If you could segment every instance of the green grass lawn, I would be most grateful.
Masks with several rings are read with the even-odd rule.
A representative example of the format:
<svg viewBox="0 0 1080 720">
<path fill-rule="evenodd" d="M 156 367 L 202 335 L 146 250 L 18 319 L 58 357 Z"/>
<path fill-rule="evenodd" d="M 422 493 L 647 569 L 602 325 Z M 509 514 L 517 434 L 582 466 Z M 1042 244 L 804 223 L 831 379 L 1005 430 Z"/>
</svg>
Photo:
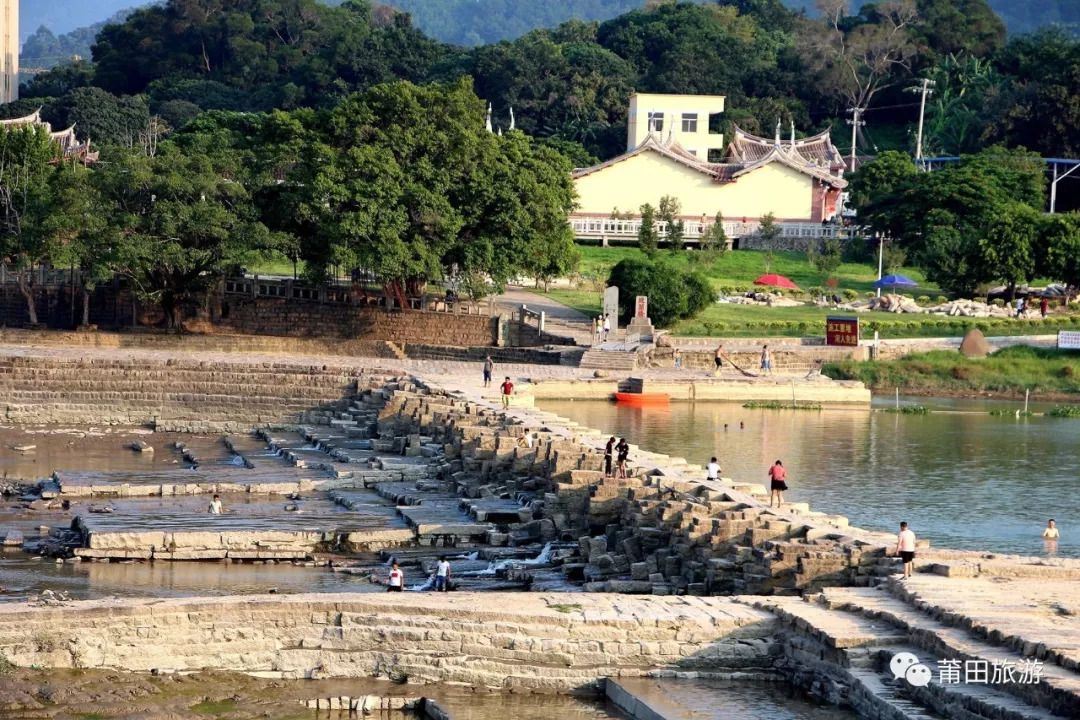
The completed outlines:
<svg viewBox="0 0 1080 720">
<path fill-rule="evenodd" d="M 739 337 L 824 335 L 825 317 L 838 311 L 810 306 L 779 308 L 714 303 L 694 318 L 681 321 L 671 328 L 674 335 Z M 1069 318 L 1053 315 L 1046 321 L 979 320 L 970 318 L 946 318 L 937 316 L 883 313 L 860 313 L 863 336 L 871 338 L 875 329 L 885 338 L 962 336 L 970 327 L 979 327 L 987 335 L 1051 334 L 1061 327 L 1075 329 Z M 681 267 L 692 267 L 703 272 L 714 286 L 750 286 L 754 279 L 766 273 L 766 252 L 750 250 L 728 251 L 707 267 L 691 263 L 692 251 L 675 254 L 662 250 L 656 255 Z M 645 257 L 639 248 L 627 246 L 604 247 L 580 246 L 582 257 L 579 273 L 584 277 L 604 279 L 616 263 L 623 259 Z M 806 259 L 805 253 L 776 251 L 768 271 L 789 277 L 804 291 L 814 286 L 824 287 L 828 274 L 816 270 Z M 599 314 L 602 306 L 601 283 L 586 281 L 577 289 L 551 289 L 550 297 L 590 316 Z M 850 288 L 862 296 L 871 291 L 877 278 L 877 267 L 863 263 L 844 263 L 834 274 L 839 281 L 837 292 Z M 936 285 L 927 282 L 921 269 L 908 267 L 897 271 L 920 283 L 918 287 L 907 290 L 908 294 L 936 298 L 944 294 Z"/>
<path fill-rule="evenodd" d="M 1035 394 L 1067 394 L 1080 393 L 1080 352 L 1022 346 L 1003 349 L 986 358 L 968 359 L 954 351 L 938 351 L 914 354 L 901 359 L 886 361 L 827 363 L 822 371 L 832 378 L 861 380 L 871 388 L 884 389 L 899 388 L 901 392 L 928 394 L 944 392 L 991 392 L 1022 396 L 1028 388 Z"/>
<path fill-rule="evenodd" d="M 729 251 L 720 256 L 710 267 L 692 264 L 693 250 L 675 254 L 662 249 L 655 257 L 669 260 L 679 267 L 699 269 L 716 285 L 734 284 L 749 285 L 758 277 L 767 273 L 776 273 L 787 277 L 804 290 L 814 286 L 823 286 L 829 274 L 818 271 L 807 261 L 805 253 L 788 251 L 774 251 L 771 266 L 766 269 L 766 255 L 765 251 L 747 250 Z M 594 245 L 581 245 L 582 256 L 579 272 L 584 276 L 606 278 L 613 266 L 621 260 L 629 258 L 644 259 L 645 255 L 639 248 L 628 246 L 601 247 Z M 873 290 L 873 284 L 877 279 L 877 266 L 865 263 L 843 263 L 834 274 L 839 282 L 838 289 L 853 289 L 861 294 Z M 936 285 L 927 282 L 922 271 L 917 268 L 906 267 L 897 272 L 920 283 L 919 287 L 906 292 L 934 297 L 942 293 Z"/>
<path fill-rule="evenodd" d="M 294 266 L 292 260 L 282 254 L 276 252 L 267 254 L 255 262 L 250 263 L 246 266 L 249 273 L 260 275 L 277 275 L 293 277 L 294 273 Z M 297 262 L 295 269 L 298 277 L 304 270 L 304 264 L 302 260 Z"/>
</svg>

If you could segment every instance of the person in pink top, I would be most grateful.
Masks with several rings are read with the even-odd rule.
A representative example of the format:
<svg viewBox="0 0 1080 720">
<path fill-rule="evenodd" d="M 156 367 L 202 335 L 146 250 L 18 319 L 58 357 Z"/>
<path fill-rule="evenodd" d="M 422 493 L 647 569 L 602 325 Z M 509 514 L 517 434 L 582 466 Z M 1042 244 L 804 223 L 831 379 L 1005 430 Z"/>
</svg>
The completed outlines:
<svg viewBox="0 0 1080 720">
<path fill-rule="evenodd" d="M 901 522 L 896 551 L 903 563 L 903 574 L 905 581 L 911 576 L 913 569 L 913 563 L 915 555 L 916 543 L 916 537 L 913 531 L 910 530 L 907 522 Z"/>
<path fill-rule="evenodd" d="M 777 459 L 775 463 L 769 470 L 768 475 L 771 481 L 770 508 L 773 506 L 773 500 L 776 499 L 776 507 L 779 508 L 783 502 L 783 491 L 788 489 L 786 482 L 786 470 L 782 464 L 781 460 Z"/>
</svg>

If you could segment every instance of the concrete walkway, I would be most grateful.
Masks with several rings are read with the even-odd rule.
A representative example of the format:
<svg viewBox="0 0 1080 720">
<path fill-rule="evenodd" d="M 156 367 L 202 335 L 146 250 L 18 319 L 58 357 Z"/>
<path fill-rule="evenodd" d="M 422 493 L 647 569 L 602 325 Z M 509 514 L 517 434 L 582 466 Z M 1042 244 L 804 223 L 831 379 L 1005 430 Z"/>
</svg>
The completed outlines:
<svg viewBox="0 0 1080 720">
<path fill-rule="evenodd" d="M 589 346 L 594 340 L 591 328 L 591 318 L 577 310 L 560 303 L 543 293 L 521 288 L 508 287 L 505 292 L 493 299 L 498 312 L 512 312 L 520 309 L 521 305 L 527 305 L 529 309 L 539 312 L 544 312 L 546 317 L 546 329 L 554 334 L 569 336 L 574 338 L 578 345 Z"/>
</svg>

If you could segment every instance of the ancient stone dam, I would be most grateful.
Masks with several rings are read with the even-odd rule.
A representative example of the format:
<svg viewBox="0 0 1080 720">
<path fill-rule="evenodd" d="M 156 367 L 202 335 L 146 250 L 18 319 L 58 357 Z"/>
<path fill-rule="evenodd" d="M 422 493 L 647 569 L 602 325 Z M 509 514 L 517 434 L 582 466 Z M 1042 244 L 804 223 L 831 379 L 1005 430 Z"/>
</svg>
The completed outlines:
<svg viewBox="0 0 1080 720">
<path fill-rule="evenodd" d="M 26 429 L 24 446 L 52 438 L 21 422 L 144 424 L 189 433 L 166 448 L 145 434 L 140 441 L 162 457 L 152 469 L 41 469 L 41 478 L 9 481 L 0 513 L 3 558 L 65 567 L 199 563 L 209 574 L 252 565 L 300 567 L 343 576 L 356 592 L 292 594 L 266 591 L 214 597 L 72 599 L 0 586 L 0 667 L 155 674 L 242 672 L 274 682 L 378 678 L 389 681 L 570 694 L 609 694 L 632 717 L 678 717 L 635 691 L 634 678 L 705 682 L 734 678 L 786 683 L 865 718 L 1038 719 L 1080 717 L 1080 631 L 1075 594 L 1080 562 L 918 548 L 915 578 L 899 581 L 892 536 L 850 527 L 846 519 L 795 502 L 769 509 L 764 486 L 725 478 L 707 482 L 702 467 L 632 447 L 626 478 L 604 475 L 604 434 L 533 408 L 501 408 L 492 394 L 379 364 L 331 365 L 255 362 L 242 356 L 69 363 L 24 352 L 0 364 L 0 391 L 7 393 L 7 421 Z M 931 670 L 928 683 L 912 683 L 891 661 L 911 655 Z M 408 593 L 381 593 L 391 559 L 405 571 Z M 450 594 L 430 592 L 441 556 L 450 561 Z M 222 514 L 207 512 L 214 494 L 220 497 Z M 79 441 L 104 442 L 101 427 Z M 20 712 L 36 700 L 12 700 Z"/>
</svg>

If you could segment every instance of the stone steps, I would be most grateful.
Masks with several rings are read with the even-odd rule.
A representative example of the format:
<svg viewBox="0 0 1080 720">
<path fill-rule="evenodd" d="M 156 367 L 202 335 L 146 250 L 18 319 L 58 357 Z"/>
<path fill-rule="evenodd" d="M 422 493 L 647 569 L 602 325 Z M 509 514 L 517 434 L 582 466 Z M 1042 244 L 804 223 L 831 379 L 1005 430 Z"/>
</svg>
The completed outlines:
<svg viewBox="0 0 1080 720">
<path fill-rule="evenodd" d="M 943 624 L 902 600 L 891 596 L 879 589 L 841 588 L 828 588 L 821 593 L 827 607 L 887 622 L 906 633 L 911 644 L 939 658 L 965 662 L 1010 664 L 1015 668 L 1021 668 L 1024 660 L 1033 660 L 1021 653 L 985 642 L 964 629 Z M 1037 683 L 1005 682 L 989 686 L 994 690 L 1008 694 L 1033 707 L 1030 717 L 1047 717 L 1034 712 L 1040 709 L 1061 717 L 1080 717 L 1080 675 L 1055 665 L 1044 665 L 1041 669 L 1041 681 Z"/>
<path fill-rule="evenodd" d="M 754 602 L 754 606 L 774 612 L 801 637 L 808 638 L 838 652 L 830 657 L 843 668 L 849 680 L 861 685 L 863 691 L 888 714 L 904 718 L 942 717 L 951 720 L 1054 720 L 1068 715 L 1057 715 L 1045 708 L 1033 705 L 1001 688 L 987 685 L 941 683 L 937 663 L 945 658 L 912 643 L 909 633 L 881 616 L 856 612 L 845 612 L 830 601 L 823 604 L 800 599 L 762 599 Z M 931 670 L 933 677 L 926 687 L 915 687 L 903 679 L 895 678 L 890 669 L 890 659 L 901 653 L 912 653 Z M 796 657 L 813 649 L 797 641 L 792 643 Z"/>
<path fill-rule="evenodd" d="M 633 352 L 618 352 L 595 349 L 590 349 L 583 354 L 578 366 L 584 369 L 598 369 L 618 371 L 633 371 L 637 366 L 637 354 Z"/>
</svg>

